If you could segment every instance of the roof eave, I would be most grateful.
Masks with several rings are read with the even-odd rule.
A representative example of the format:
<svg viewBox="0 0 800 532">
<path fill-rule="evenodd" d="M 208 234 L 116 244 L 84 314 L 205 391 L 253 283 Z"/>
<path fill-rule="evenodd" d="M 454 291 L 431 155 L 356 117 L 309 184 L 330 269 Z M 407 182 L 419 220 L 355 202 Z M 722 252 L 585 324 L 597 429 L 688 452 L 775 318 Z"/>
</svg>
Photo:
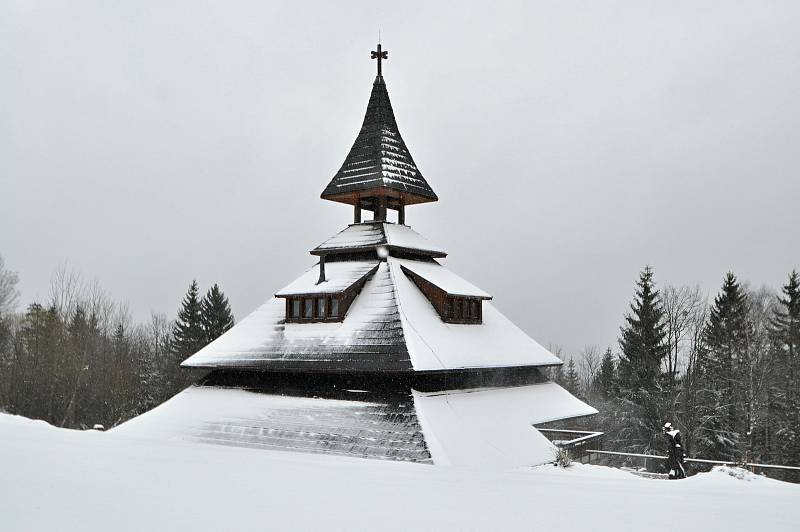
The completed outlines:
<svg viewBox="0 0 800 532">
<path fill-rule="evenodd" d="M 349 253 L 355 253 L 375 250 L 379 247 L 384 247 L 391 252 L 395 251 L 427 257 L 434 258 L 443 258 L 447 257 L 447 253 L 443 251 L 404 247 L 388 244 L 379 244 L 375 245 L 371 245 L 352 247 L 345 247 L 321 249 L 316 248 L 309 253 L 315 256 L 322 256 Z"/>
</svg>

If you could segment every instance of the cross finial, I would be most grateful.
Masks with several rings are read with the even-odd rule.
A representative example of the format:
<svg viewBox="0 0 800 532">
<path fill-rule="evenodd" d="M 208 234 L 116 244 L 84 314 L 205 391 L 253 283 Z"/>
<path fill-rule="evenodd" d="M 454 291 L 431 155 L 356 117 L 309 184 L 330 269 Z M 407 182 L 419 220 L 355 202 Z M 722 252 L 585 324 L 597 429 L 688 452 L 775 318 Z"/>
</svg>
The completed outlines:
<svg viewBox="0 0 800 532">
<path fill-rule="evenodd" d="M 377 51 L 371 51 L 371 59 L 377 59 L 377 74 L 380 78 L 382 75 L 382 63 L 381 63 L 383 59 L 388 59 L 388 51 L 382 51 L 381 43 L 377 43 Z"/>
</svg>

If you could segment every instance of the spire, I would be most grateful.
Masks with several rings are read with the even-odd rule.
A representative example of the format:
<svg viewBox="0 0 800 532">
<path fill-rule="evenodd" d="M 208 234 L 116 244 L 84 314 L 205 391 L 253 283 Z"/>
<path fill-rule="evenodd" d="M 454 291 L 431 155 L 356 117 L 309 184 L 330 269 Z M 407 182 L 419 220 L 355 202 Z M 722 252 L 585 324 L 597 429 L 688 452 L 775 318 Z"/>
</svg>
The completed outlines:
<svg viewBox="0 0 800 532">
<path fill-rule="evenodd" d="M 378 74 L 375 79 L 361 130 L 343 164 L 321 195 L 325 199 L 355 205 L 358 212 L 361 208 L 374 210 L 378 219 L 385 219 L 385 208 L 396 209 L 402 213 L 405 205 L 439 200 L 420 172 L 400 134 L 382 74 L 381 62 L 389 57 L 379 43 L 377 51 L 373 51 L 371 57 L 378 60 Z M 356 217 L 359 222 L 359 211 Z"/>
</svg>

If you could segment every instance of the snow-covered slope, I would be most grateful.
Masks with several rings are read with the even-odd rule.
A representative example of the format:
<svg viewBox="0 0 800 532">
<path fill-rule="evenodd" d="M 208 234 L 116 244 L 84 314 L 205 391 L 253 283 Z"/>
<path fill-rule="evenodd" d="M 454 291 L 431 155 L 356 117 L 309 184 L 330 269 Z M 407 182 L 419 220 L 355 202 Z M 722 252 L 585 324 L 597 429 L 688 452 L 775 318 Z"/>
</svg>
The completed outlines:
<svg viewBox="0 0 800 532">
<path fill-rule="evenodd" d="M 766 479 L 748 482 L 722 472 L 700 475 L 684 481 L 646 480 L 607 468 L 583 466 L 562 470 L 550 466 L 502 471 L 427 467 L 411 464 L 243 449 L 184 442 L 138 439 L 122 433 L 79 432 L 59 429 L 14 416 L 0 415 L 0 531 L 126 531 L 161 530 L 198 532 L 208 530 L 478 530 L 639 531 L 664 530 L 795 531 L 800 520 L 800 487 Z"/>
</svg>

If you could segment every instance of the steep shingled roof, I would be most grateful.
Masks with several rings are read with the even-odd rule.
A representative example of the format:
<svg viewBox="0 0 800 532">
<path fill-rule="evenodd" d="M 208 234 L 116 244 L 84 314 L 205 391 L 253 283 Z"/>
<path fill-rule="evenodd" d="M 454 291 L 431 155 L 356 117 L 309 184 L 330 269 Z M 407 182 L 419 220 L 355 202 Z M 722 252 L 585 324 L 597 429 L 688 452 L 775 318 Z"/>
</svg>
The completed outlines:
<svg viewBox="0 0 800 532">
<path fill-rule="evenodd" d="M 406 198 L 406 204 L 437 201 L 438 198 L 420 172 L 400 134 L 383 77 L 378 75 L 375 80 L 362 127 L 356 140 L 342 166 L 320 196 L 324 199 L 353 203 L 345 196 L 355 193 L 387 188 L 402 193 Z"/>
</svg>

